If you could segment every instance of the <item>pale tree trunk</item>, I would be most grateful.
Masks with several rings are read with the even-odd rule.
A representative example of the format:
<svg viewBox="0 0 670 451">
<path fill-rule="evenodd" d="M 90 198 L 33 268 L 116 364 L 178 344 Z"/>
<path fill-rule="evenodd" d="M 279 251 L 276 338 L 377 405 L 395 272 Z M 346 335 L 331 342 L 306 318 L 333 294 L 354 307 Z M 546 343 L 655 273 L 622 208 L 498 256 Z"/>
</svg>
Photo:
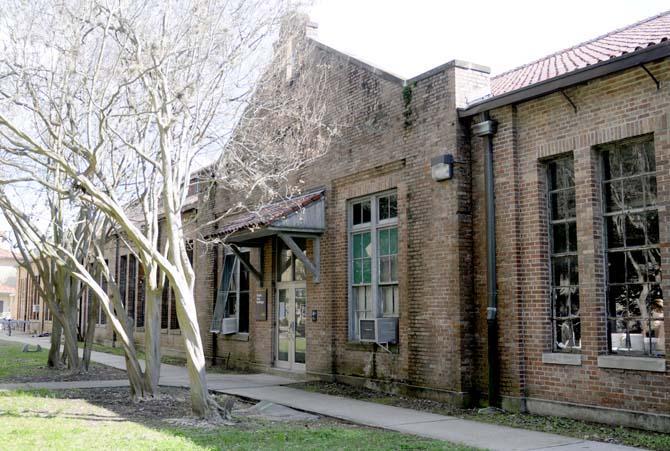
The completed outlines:
<svg viewBox="0 0 670 451">
<path fill-rule="evenodd" d="M 52 331 L 50 339 L 50 348 L 48 356 L 48 366 L 52 368 L 60 368 L 60 359 L 61 337 L 62 329 L 60 321 L 53 315 L 52 322 Z"/>
<path fill-rule="evenodd" d="M 149 396 L 156 396 L 158 393 L 158 389 L 160 374 L 161 357 L 160 340 L 160 305 L 162 290 L 158 288 L 152 288 L 147 280 L 145 294 L 145 369 L 144 378 L 146 391 Z M 155 271 L 149 274 L 149 278 L 154 277 Z"/>
<path fill-rule="evenodd" d="M 187 366 L 189 377 L 192 408 L 195 415 L 205 418 L 219 418 L 218 412 L 210 401 L 207 385 L 206 374 L 206 364 L 204 356 L 203 347 L 198 325 L 193 295 L 189 292 L 185 293 L 178 293 L 179 290 L 175 290 L 176 305 L 178 318 L 187 353 Z"/>
<path fill-rule="evenodd" d="M 84 337 L 84 348 L 82 360 L 82 367 L 84 371 L 88 371 L 90 366 L 91 352 L 96 326 L 98 309 L 99 305 L 96 297 L 92 295 L 91 300 L 88 306 L 89 307 L 88 311 L 86 329 Z M 91 296 L 90 292 L 88 296 Z"/>
</svg>

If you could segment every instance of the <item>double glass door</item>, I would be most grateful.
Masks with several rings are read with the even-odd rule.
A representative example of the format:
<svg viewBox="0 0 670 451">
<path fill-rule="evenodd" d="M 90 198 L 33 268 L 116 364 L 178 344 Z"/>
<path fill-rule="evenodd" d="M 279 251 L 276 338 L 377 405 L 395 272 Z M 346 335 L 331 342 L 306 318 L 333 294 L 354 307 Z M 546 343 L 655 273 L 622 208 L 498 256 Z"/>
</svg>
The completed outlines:
<svg viewBox="0 0 670 451">
<path fill-rule="evenodd" d="M 295 282 L 278 282 L 277 287 L 277 341 L 276 366 L 282 368 L 301 371 L 305 371 L 306 347 L 306 336 L 305 332 L 306 320 L 306 286 L 304 280 Z"/>
</svg>

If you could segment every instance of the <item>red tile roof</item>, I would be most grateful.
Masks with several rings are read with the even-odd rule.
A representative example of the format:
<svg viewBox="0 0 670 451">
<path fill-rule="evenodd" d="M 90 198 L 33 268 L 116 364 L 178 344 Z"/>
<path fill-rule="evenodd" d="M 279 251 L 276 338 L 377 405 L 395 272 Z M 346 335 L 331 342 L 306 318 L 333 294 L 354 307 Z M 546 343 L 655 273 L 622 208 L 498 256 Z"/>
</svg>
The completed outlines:
<svg viewBox="0 0 670 451">
<path fill-rule="evenodd" d="M 670 10 L 655 16 L 606 34 L 509 71 L 492 77 L 491 82 L 491 95 L 496 96 L 547 80 L 594 64 L 664 42 L 670 39 Z"/>
<path fill-rule="evenodd" d="M 257 211 L 245 214 L 232 220 L 219 229 L 219 233 L 227 235 L 245 229 L 252 229 L 269 225 L 274 222 L 284 218 L 304 208 L 310 204 L 322 198 L 324 192 L 322 190 L 305 194 L 277 202 L 263 207 Z"/>
</svg>

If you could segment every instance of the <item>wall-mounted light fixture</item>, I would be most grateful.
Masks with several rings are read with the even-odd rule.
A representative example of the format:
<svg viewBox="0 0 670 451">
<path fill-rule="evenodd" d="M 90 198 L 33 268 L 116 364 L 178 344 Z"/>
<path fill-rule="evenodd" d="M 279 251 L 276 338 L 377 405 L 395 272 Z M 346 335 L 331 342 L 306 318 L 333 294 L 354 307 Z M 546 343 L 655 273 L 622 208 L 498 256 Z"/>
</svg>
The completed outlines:
<svg viewBox="0 0 670 451">
<path fill-rule="evenodd" d="M 431 175 L 433 180 L 438 181 L 450 180 L 453 176 L 453 157 L 450 153 L 431 158 Z"/>
</svg>

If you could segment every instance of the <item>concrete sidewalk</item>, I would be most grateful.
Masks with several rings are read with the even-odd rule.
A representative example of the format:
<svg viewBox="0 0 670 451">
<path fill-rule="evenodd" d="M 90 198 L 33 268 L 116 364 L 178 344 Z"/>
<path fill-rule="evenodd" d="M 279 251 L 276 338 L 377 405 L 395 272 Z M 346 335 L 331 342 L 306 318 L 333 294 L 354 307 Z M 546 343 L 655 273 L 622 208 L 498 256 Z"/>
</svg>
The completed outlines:
<svg viewBox="0 0 670 451">
<path fill-rule="evenodd" d="M 264 400 L 291 407 L 299 410 L 345 420 L 353 423 L 432 438 L 475 447 L 497 450 L 607 450 L 620 451 L 637 449 L 628 447 L 577 439 L 558 435 L 500 426 L 430 413 L 310 392 L 283 386 L 296 381 L 289 378 L 266 374 L 208 374 L 209 389 L 214 391 L 260 401 Z M 104 386 L 123 386 L 128 384 L 124 381 L 81 381 L 77 382 L 63 382 L 0 385 L 0 388 L 10 389 L 15 385 L 19 388 L 94 388 Z M 188 376 L 185 367 L 162 364 L 160 385 L 188 387 Z M 92 351 L 92 361 L 125 370 L 125 357 Z M 9 337 L 2 335 L 0 340 L 40 345 L 48 348 L 49 338 L 34 338 L 22 335 Z"/>
</svg>

